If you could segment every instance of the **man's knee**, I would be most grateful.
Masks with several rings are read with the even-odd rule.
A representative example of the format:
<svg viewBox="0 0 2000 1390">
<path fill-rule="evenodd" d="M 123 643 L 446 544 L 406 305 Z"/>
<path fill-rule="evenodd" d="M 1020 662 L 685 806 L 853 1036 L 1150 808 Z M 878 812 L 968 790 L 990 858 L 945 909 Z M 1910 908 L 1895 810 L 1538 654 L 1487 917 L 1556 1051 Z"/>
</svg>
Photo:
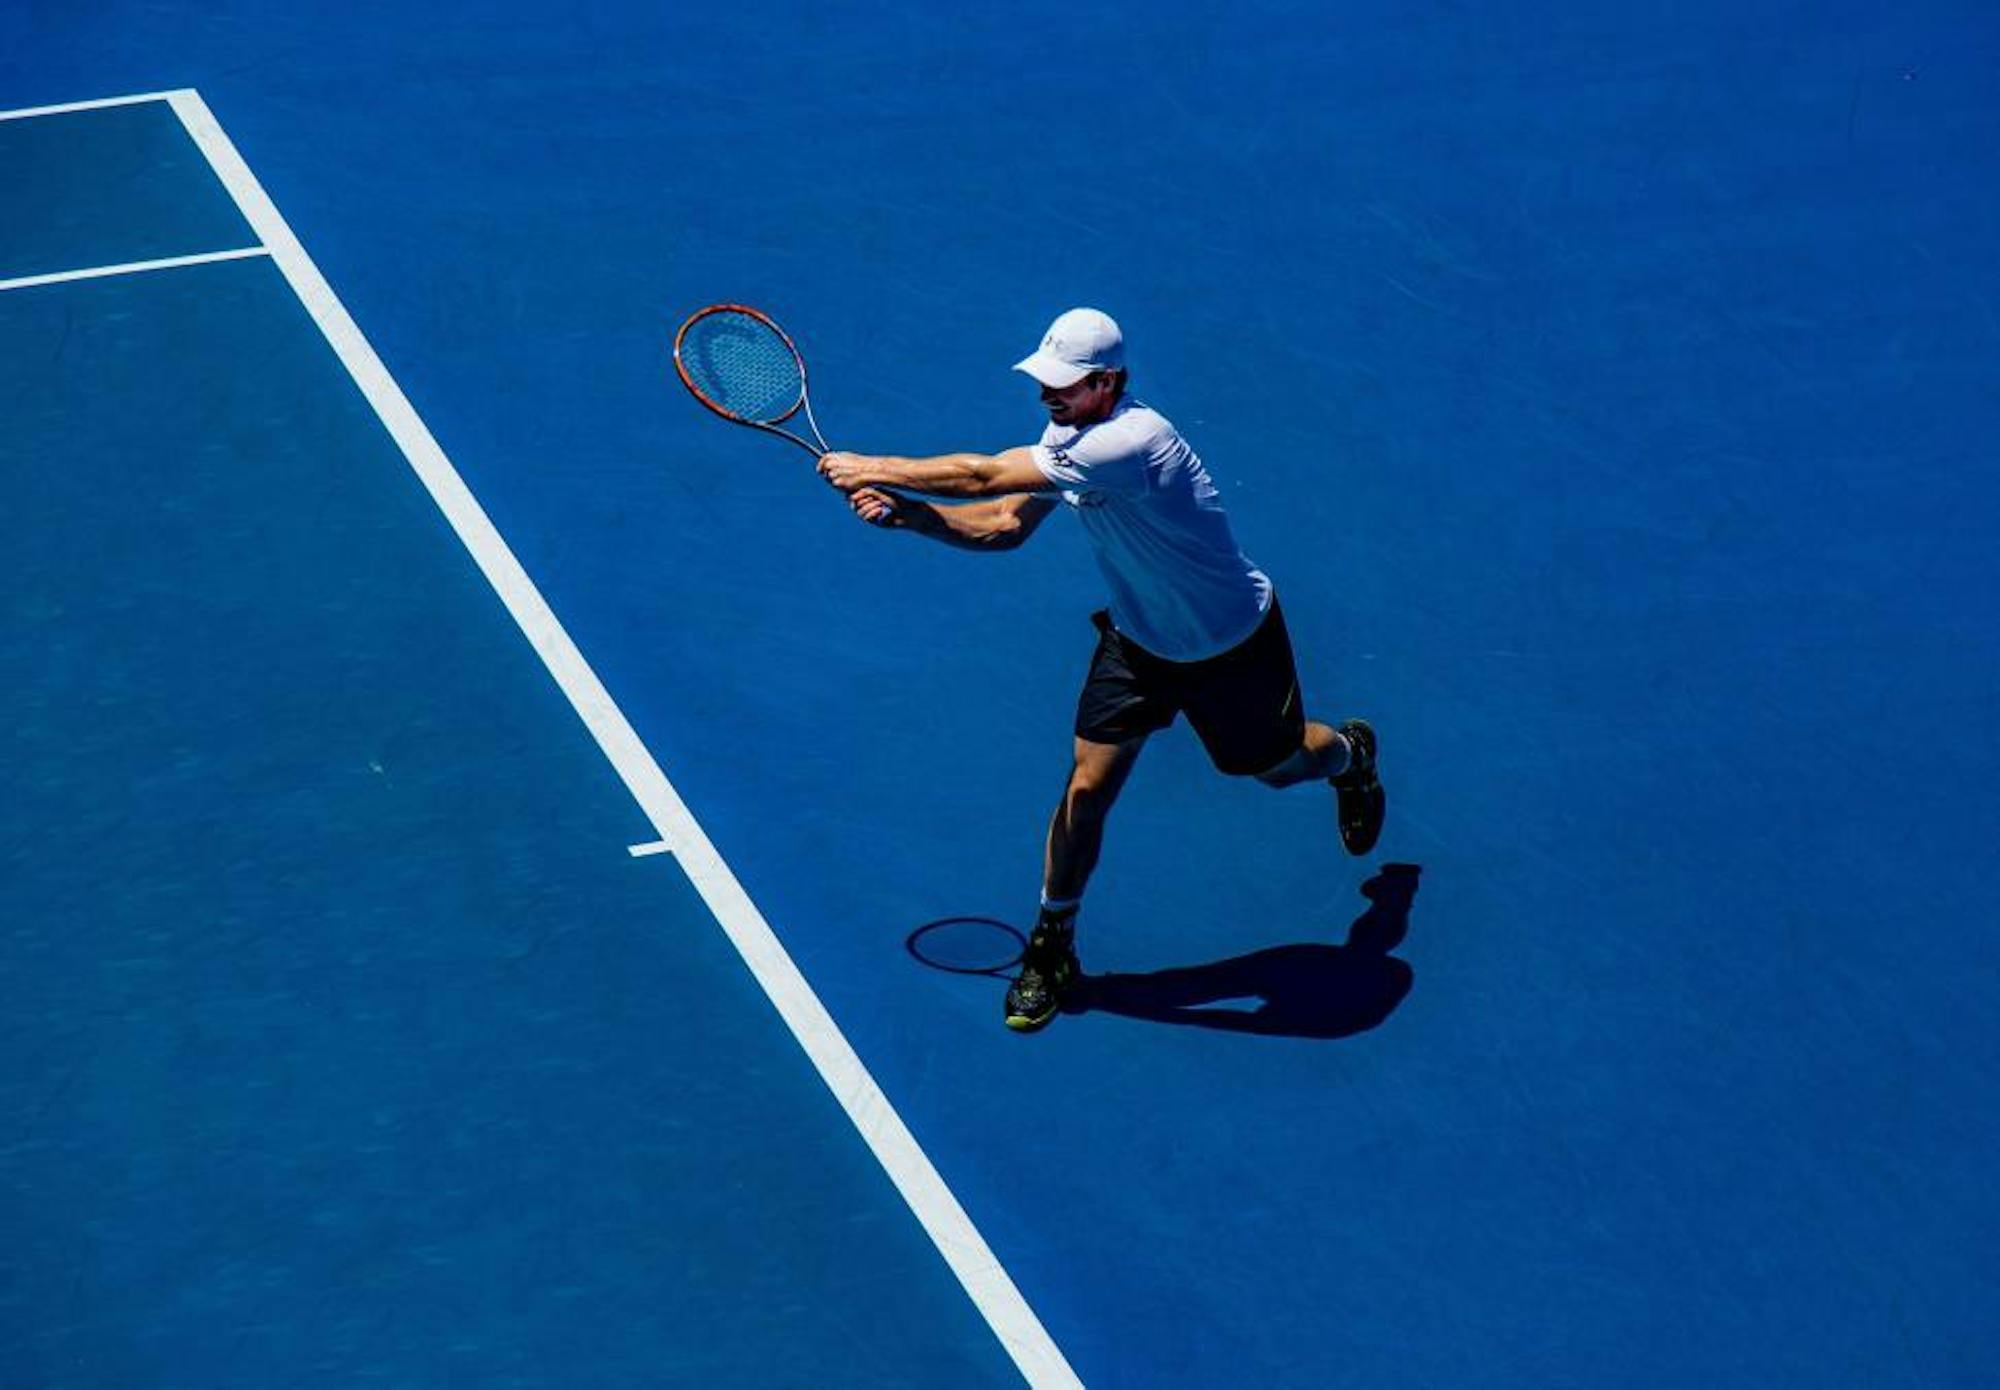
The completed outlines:
<svg viewBox="0 0 2000 1390">
<path fill-rule="evenodd" d="M 1079 762 L 1072 767 L 1065 799 L 1074 810 L 1086 812 L 1101 811 L 1115 797 L 1118 779 L 1108 770 L 1102 767 Z"/>
<path fill-rule="evenodd" d="M 1117 796 L 1137 755 L 1139 741 L 1117 746 L 1086 744 L 1079 740 L 1068 781 L 1066 800 L 1071 807 L 1087 812 L 1105 810 Z"/>
</svg>

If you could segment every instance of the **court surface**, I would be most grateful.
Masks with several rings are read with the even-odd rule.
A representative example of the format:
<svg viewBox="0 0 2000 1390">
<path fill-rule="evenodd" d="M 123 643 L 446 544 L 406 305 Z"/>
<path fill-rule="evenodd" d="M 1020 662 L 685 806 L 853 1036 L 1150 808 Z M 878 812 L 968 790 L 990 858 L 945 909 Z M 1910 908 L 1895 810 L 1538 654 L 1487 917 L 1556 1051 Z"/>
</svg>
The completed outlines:
<svg viewBox="0 0 2000 1390">
<path fill-rule="evenodd" d="M 566 6 L 261 9 L 27 5 L 1 58 L 0 203 L 0 436 L 9 792 L 0 821 L 0 1385 L 233 1385 L 1984 1386 L 2000 1375 L 1992 854 L 2000 715 L 2000 389 L 2000 22 L 1978 5 L 1573 9 L 1164 5 L 1141 10 Z M 1115 815 L 1079 941 L 1093 987 L 1043 1035 L 1000 1026 L 1000 979 L 925 967 L 907 939 L 977 955 L 1027 926 L 1099 585 L 1074 521 L 1058 515 L 1019 553 L 978 557 L 858 526 L 797 451 L 705 416 L 670 379 L 672 324 L 718 298 L 768 307 L 800 338 L 835 443 L 897 454 L 1016 445 L 1040 428 L 1032 388 L 1006 371 L 1060 308 L 1093 302 L 1125 324 L 1138 393 L 1181 425 L 1220 480 L 1245 547 L 1279 582 L 1312 709 L 1381 730 L 1390 826 L 1367 860 L 1341 855 L 1327 794 L 1220 780 L 1184 727 L 1153 741 Z"/>
</svg>

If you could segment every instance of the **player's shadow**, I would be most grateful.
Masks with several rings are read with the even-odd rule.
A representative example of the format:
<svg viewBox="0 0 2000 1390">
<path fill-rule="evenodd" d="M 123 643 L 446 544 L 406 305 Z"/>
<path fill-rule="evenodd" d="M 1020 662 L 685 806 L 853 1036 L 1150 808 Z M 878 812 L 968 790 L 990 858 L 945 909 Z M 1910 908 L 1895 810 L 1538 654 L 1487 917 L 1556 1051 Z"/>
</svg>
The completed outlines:
<svg viewBox="0 0 2000 1390">
<path fill-rule="evenodd" d="M 1371 905 L 1351 925 L 1345 945 L 1301 943 L 1273 947 L 1213 963 L 1135 974 L 1107 974 L 1083 977 L 1064 1000 L 1065 1013 L 1102 1012 L 1143 1020 L 1263 1035 L 1329 1039 L 1352 1036 L 1380 1025 L 1410 991 L 1414 974 L 1409 964 L 1389 954 L 1405 940 L 1421 866 L 1389 863 L 1360 889 Z"/>
</svg>

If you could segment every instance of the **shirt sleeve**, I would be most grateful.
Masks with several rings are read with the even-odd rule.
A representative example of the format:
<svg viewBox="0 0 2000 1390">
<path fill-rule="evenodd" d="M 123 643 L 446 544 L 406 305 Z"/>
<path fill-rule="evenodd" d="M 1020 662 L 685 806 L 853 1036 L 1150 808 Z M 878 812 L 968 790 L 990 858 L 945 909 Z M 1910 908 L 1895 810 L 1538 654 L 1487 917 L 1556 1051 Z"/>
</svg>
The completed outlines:
<svg viewBox="0 0 2000 1390">
<path fill-rule="evenodd" d="M 1031 457 L 1049 482 L 1082 498 L 1101 493 L 1126 498 L 1142 497 L 1147 489 L 1147 452 L 1145 439 L 1130 430 L 1115 427 L 1122 422 L 1111 422 L 1087 430 L 1063 446 L 1042 442 L 1031 446 Z"/>
</svg>

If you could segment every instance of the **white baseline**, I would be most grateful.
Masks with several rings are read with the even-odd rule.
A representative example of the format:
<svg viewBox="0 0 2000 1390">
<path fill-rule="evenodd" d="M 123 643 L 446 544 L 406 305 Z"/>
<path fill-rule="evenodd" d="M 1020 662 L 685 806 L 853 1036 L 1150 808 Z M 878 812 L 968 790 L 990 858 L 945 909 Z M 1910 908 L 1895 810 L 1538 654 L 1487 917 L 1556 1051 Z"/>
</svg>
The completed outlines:
<svg viewBox="0 0 2000 1390">
<path fill-rule="evenodd" d="M 269 254 L 263 246 L 251 247 L 108 265 L 0 280 L 0 292 L 91 279 L 144 273 L 249 258 Z"/>
<path fill-rule="evenodd" d="M 170 101 L 175 92 L 162 91 L 60 104 L 0 111 L 0 121 L 26 119 L 162 101 Z"/>
</svg>

